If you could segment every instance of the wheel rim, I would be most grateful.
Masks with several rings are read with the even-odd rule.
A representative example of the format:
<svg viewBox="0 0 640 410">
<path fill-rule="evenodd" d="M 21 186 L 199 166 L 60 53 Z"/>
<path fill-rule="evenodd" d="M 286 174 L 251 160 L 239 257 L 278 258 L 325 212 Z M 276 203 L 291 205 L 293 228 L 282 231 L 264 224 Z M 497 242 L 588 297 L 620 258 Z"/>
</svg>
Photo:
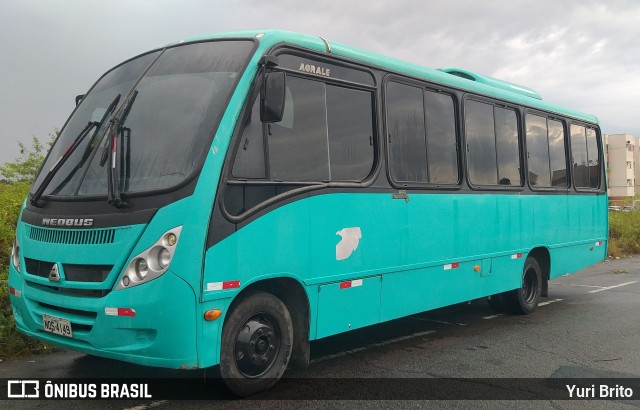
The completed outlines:
<svg viewBox="0 0 640 410">
<path fill-rule="evenodd" d="M 535 299 L 537 291 L 537 277 L 535 269 L 531 268 L 526 270 L 523 280 L 522 292 L 523 300 L 528 304 L 533 303 Z"/>
<path fill-rule="evenodd" d="M 278 327 L 274 325 L 274 321 L 266 314 L 256 314 L 250 318 L 241 326 L 236 339 L 234 354 L 235 362 L 239 371 L 246 377 L 259 377 L 268 371 L 274 363 L 280 349 L 280 336 Z"/>
</svg>

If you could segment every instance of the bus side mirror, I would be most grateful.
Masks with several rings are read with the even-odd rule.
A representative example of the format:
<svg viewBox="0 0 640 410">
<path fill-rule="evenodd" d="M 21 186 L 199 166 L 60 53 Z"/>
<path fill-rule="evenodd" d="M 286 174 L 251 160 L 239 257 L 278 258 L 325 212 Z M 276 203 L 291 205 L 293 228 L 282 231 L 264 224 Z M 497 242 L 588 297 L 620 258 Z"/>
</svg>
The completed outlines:
<svg viewBox="0 0 640 410">
<path fill-rule="evenodd" d="M 80 94 L 82 95 L 77 95 L 75 98 L 75 103 L 77 107 L 83 99 L 85 95 L 86 94 Z"/>
<path fill-rule="evenodd" d="M 260 120 L 265 123 L 272 123 L 279 122 L 282 120 L 284 112 L 286 88 L 285 84 L 286 82 L 284 72 L 271 72 L 266 74 L 261 94 Z"/>
</svg>

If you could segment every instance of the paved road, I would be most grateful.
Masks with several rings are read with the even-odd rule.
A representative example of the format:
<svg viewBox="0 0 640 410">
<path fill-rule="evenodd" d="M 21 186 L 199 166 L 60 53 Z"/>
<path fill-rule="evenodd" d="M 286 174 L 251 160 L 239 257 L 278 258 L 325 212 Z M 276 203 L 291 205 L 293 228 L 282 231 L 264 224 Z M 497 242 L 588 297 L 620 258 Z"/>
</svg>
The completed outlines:
<svg viewBox="0 0 640 410">
<path fill-rule="evenodd" d="M 388 388 L 414 388 L 410 381 L 402 385 L 394 382 L 396 378 L 420 378 L 443 377 L 480 378 L 640 377 L 640 257 L 604 262 L 573 275 L 560 278 L 550 282 L 549 297 L 543 299 L 537 312 L 527 316 L 495 315 L 482 300 L 430 312 L 328 338 L 312 343 L 312 364 L 308 370 L 290 370 L 284 376 L 290 378 L 275 389 L 259 396 L 260 401 L 238 401 L 182 402 L 154 400 L 92 402 L 91 408 L 154 409 L 214 407 L 225 408 L 244 408 L 256 405 L 260 407 L 329 408 L 395 407 L 417 407 L 422 403 L 414 401 L 322 401 L 303 400 L 273 401 L 284 397 L 331 399 L 334 393 L 345 399 L 345 392 L 330 384 L 326 393 L 310 392 L 314 385 L 303 378 L 319 378 L 333 382 L 337 378 L 364 378 L 372 376 L 389 380 Z M 181 371 L 149 368 L 92 357 L 68 351 L 0 363 L 0 378 L 115 377 L 203 377 L 204 371 Z M 640 407 L 640 403 L 621 400 L 602 402 L 549 401 L 534 401 L 502 402 L 503 407 L 532 408 L 627 408 Z M 89 407 L 87 402 L 13 401 L 0 404 L 1 408 L 78 408 Z M 471 402 L 429 402 L 437 407 L 457 408 L 469 406 L 476 408 L 493 408 L 496 402 L 475 401 Z M 358 390 L 358 383 L 347 383 L 345 388 Z M 220 399 L 229 398 L 221 393 Z"/>
</svg>

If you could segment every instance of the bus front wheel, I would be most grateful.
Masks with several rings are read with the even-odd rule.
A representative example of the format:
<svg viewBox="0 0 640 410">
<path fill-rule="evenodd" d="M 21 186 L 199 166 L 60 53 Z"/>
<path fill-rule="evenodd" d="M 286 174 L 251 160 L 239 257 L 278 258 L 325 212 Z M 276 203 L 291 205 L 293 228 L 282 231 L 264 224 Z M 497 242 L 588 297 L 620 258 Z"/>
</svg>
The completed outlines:
<svg viewBox="0 0 640 410">
<path fill-rule="evenodd" d="M 263 292 L 255 292 L 244 298 L 229 314 L 225 321 L 222 334 L 220 365 L 220 373 L 229 390 L 239 396 L 249 396 L 267 390 L 275 384 L 286 370 L 292 350 L 293 334 L 292 320 L 285 304 L 278 298 L 271 294 Z"/>
<path fill-rule="evenodd" d="M 512 311 L 518 314 L 529 314 L 536 310 L 541 295 L 542 287 L 542 274 L 541 269 L 536 259 L 532 257 L 527 257 L 524 265 L 522 279 L 522 286 L 518 289 L 513 290 L 505 295 Z"/>
</svg>

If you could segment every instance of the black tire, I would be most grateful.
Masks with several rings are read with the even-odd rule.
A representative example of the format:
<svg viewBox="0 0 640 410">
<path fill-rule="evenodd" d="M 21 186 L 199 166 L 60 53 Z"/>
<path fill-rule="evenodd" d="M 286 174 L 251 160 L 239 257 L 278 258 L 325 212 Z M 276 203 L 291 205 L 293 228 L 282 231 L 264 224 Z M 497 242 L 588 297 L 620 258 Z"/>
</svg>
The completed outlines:
<svg viewBox="0 0 640 410">
<path fill-rule="evenodd" d="M 230 391 L 239 396 L 246 397 L 266 390 L 273 386 L 280 378 L 286 369 L 291 355 L 293 339 L 293 328 L 291 319 L 288 309 L 282 301 L 274 295 L 262 292 L 255 292 L 245 297 L 240 303 L 235 306 L 226 319 L 222 333 L 220 365 L 220 374 Z"/>
<path fill-rule="evenodd" d="M 537 307 L 542 291 L 542 271 L 536 259 L 532 257 L 527 257 L 524 265 L 522 277 L 522 286 L 518 289 L 508 292 L 505 296 L 510 308 L 513 313 L 526 315 L 534 312 Z"/>
<path fill-rule="evenodd" d="M 493 311 L 495 313 L 503 313 L 507 311 L 507 306 L 504 297 L 506 296 L 502 293 L 501 293 L 490 296 L 487 300 L 487 302 L 490 307 Z"/>
</svg>

